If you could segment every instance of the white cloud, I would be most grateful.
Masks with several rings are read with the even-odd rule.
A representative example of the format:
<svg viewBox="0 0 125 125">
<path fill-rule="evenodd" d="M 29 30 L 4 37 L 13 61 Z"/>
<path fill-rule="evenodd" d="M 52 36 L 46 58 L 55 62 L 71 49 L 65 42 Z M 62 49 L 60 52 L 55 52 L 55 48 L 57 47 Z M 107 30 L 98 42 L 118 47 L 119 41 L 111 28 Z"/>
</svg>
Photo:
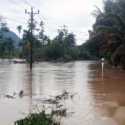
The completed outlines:
<svg viewBox="0 0 125 125">
<path fill-rule="evenodd" d="M 75 33 L 76 35 L 78 45 L 79 44 L 83 43 L 88 37 L 88 30 L 91 29 L 92 24 L 94 23 L 94 19 L 91 14 L 94 9 L 95 4 L 96 5 L 100 7 L 102 7 L 102 0 L 4 0 L 0 0 L 2 4 L 0 4 L 0 11 L 2 15 L 8 18 L 8 20 L 7 20 L 10 27 L 15 31 L 16 31 L 16 26 L 22 23 L 26 26 L 25 23 L 28 18 L 25 14 L 24 12 L 25 8 L 29 8 L 28 4 L 33 5 L 36 9 L 40 9 L 40 14 L 41 18 L 45 21 L 45 26 L 47 34 L 51 36 L 52 37 L 57 34 L 56 33 L 57 29 L 64 24 L 68 26 L 69 30 L 70 31 Z"/>
</svg>

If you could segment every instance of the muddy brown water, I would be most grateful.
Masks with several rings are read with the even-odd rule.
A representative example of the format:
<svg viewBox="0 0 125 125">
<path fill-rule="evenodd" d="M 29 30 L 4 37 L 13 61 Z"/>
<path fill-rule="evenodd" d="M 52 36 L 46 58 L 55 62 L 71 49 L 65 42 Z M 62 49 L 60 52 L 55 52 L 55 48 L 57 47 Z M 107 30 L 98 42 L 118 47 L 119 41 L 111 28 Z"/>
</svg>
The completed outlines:
<svg viewBox="0 0 125 125">
<path fill-rule="evenodd" d="M 74 113 L 71 116 L 62 120 L 62 125 L 125 125 L 125 71 L 113 68 L 104 64 L 103 71 L 101 63 L 92 61 L 80 61 L 65 63 L 52 63 L 46 62 L 38 63 L 34 64 L 33 70 L 31 74 L 28 64 L 14 64 L 10 62 L 1 60 L 0 63 L 0 125 L 13 125 L 14 121 L 23 118 L 30 112 L 34 105 L 39 104 L 41 99 L 51 96 L 55 96 L 65 91 L 72 93 L 76 93 L 73 100 L 67 101 L 66 105 L 69 111 Z M 24 97 L 19 97 L 19 93 L 22 89 L 24 93 Z M 10 96 L 8 99 L 8 95 Z"/>
</svg>

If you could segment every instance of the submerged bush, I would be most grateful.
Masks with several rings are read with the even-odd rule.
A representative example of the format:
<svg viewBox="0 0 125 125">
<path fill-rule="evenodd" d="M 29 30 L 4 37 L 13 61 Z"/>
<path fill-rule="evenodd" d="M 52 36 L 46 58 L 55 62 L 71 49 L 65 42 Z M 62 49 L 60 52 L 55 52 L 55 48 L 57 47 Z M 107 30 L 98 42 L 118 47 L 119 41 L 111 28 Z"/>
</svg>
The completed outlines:
<svg viewBox="0 0 125 125">
<path fill-rule="evenodd" d="M 46 114 L 45 111 L 40 112 L 42 113 L 36 114 L 31 114 L 24 119 L 20 120 L 15 122 L 15 125 L 60 125 L 54 122 L 52 114 Z"/>
<path fill-rule="evenodd" d="M 63 105 L 64 103 L 63 102 L 68 99 L 73 99 L 74 95 L 75 94 L 69 94 L 69 93 L 65 91 L 64 93 L 55 97 L 51 99 L 48 99 L 43 101 L 44 105 L 42 111 L 39 111 L 41 110 L 37 107 L 34 107 L 38 110 L 34 112 L 36 113 L 33 113 L 29 114 L 26 118 L 19 120 L 15 122 L 15 125 L 60 125 L 61 123 L 62 118 L 67 117 L 68 113 L 67 112 L 67 108 L 66 110 L 65 105 Z M 50 113 L 46 113 L 45 104 L 49 104 L 49 108 L 51 108 L 51 109 Z"/>
</svg>

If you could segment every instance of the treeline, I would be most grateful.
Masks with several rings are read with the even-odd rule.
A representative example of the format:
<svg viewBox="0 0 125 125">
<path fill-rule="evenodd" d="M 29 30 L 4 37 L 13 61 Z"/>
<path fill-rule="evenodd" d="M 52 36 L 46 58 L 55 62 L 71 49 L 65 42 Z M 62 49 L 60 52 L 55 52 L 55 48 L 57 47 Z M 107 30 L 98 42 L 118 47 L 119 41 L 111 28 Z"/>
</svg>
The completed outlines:
<svg viewBox="0 0 125 125">
<path fill-rule="evenodd" d="M 48 37 L 46 35 L 45 36 L 43 31 L 40 31 L 38 36 L 34 36 L 33 39 L 33 57 L 35 61 L 48 60 L 66 61 L 70 60 L 74 60 L 79 59 L 79 52 L 80 54 L 79 48 L 76 44 L 75 35 L 73 33 L 69 33 L 67 29 L 64 28 L 59 30 L 57 36 L 53 39 L 52 40 Z M 22 52 L 21 56 L 28 59 L 30 54 L 30 39 L 31 37 L 29 32 L 27 31 L 25 31 L 23 35 L 22 46 L 23 49 Z"/>
<path fill-rule="evenodd" d="M 11 34 L 11 32 L 2 17 L 0 17 L 0 58 L 15 58 L 15 57 L 19 58 L 23 58 L 30 62 L 30 58 L 31 42 L 32 40 L 33 59 L 35 61 L 41 61 L 45 60 L 50 61 L 62 61 L 81 60 L 85 59 L 83 60 L 93 59 L 93 58 L 87 50 L 86 50 L 81 46 L 77 46 L 76 43 L 75 34 L 68 31 L 68 30 L 65 25 L 64 27 L 63 27 L 57 31 L 57 35 L 52 39 L 51 39 L 45 34 L 44 29 L 44 24 L 42 20 L 40 23 L 34 21 L 32 25 L 29 23 L 31 22 L 29 19 L 29 22 L 27 26 L 27 29 L 23 29 L 22 25 L 17 26 L 18 36 L 18 43 L 16 39 L 14 42 L 13 37 L 6 37 L 6 34 Z M 33 34 L 31 34 L 31 27 L 33 31 Z"/>
<path fill-rule="evenodd" d="M 44 30 L 44 26 L 42 20 L 41 22 L 38 27 L 39 27 L 39 31 L 36 36 L 35 34 L 32 39 L 33 39 L 32 47 L 33 49 L 33 60 L 36 61 L 40 61 L 44 60 L 51 61 L 64 61 L 79 60 L 83 60 L 94 59 L 88 52 L 87 54 L 87 50 L 83 51 L 82 47 L 76 45 L 76 41 L 74 33 L 70 33 L 66 27 L 65 25 L 62 29 L 58 29 L 57 36 L 54 37 L 56 38 L 51 39 L 47 36 L 45 35 Z M 25 30 L 23 34 L 22 45 L 22 52 L 20 57 L 23 58 L 29 59 L 30 51 L 30 38 L 31 40 L 30 30 Z M 35 24 L 34 25 L 35 27 Z"/>
<path fill-rule="evenodd" d="M 89 59 L 94 59 L 88 52 L 87 54 L 87 50 L 83 51 L 83 49 L 81 46 L 77 46 L 76 43 L 76 41 L 74 33 L 69 32 L 65 25 L 62 29 L 58 29 L 57 36 L 54 37 L 56 38 L 50 39 L 46 34 L 45 36 L 44 29 L 44 25 L 42 21 L 41 22 L 36 24 L 35 22 L 33 25 L 33 27 L 29 24 L 28 30 L 24 30 L 23 34 L 23 38 L 21 43 L 22 47 L 22 52 L 20 55 L 21 58 L 26 58 L 28 61 L 30 54 L 30 48 L 31 50 L 30 43 L 32 39 L 33 56 L 33 60 L 36 61 L 40 61 L 44 60 L 51 61 L 65 61 Z M 40 27 L 38 28 L 37 29 L 37 34 L 32 36 L 30 30 L 31 32 L 31 27 L 35 32 L 35 27 Z"/>
<path fill-rule="evenodd" d="M 15 43 L 11 37 L 7 37 L 5 36 L 6 32 L 8 35 L 10 31 L 9 32 L 9 28 L 8 28 L 6 23 L 1 19 L 0 20 L 0 57 L 3 58 L 10 58 L 18 56 L 17 55 L 17 53 L 15 52 L 17 48 L 15 47 Z"/>
<path fill-rule="evenodd" d="M 104 8 L 102 9 L 96 8 L 96 9 L 93 14 L 96 18 L 96 21 L 94 25 L 93 26 L 93 31 L 90 31 L 90 38 L 87 42 L 87 43 L 83 45 L 83 48 L 88 48 L 90 53 L 95 56 L 99 58 L 104 57 L 112 64 L 116 66 L 120 66 L 123 68 L 125 68 L 125 0 L 107 0 L 105 1 L 104 2 Z"/>
</svg>

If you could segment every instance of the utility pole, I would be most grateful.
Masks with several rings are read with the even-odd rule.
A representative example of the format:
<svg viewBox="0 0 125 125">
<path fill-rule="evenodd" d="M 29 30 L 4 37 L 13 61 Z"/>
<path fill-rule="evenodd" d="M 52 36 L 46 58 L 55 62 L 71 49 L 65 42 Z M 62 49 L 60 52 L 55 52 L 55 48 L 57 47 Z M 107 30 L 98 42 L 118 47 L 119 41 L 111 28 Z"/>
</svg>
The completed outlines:
<svg viewBox="0 0 125 125">
<path fill-rule="evenodd" d="M 37 13 L 38 15 L 40 11 L 39 10 L 36 12 L 34 12 L 34 8 L 32 7 L 31 6 L 31 11 L 29 11 L 25 10 L 25 14 L 28 14 L 30 17 L 30 23 L 29 27 L 30 35 L 30 68 L 32 71 L 33 57 L 33 32 L 35 28 L 34 24 L 35 26 L 34 21 L 34 17 Z"/>
</svg>

